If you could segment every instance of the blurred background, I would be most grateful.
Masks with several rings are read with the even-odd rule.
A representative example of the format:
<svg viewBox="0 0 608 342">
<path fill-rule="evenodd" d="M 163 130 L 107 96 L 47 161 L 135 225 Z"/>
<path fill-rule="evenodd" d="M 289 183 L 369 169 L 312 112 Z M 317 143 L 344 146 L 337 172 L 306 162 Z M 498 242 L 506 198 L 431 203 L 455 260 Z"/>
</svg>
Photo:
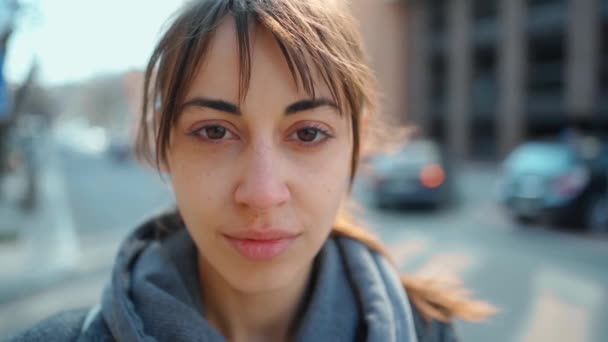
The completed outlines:
<svg viewBox="0 0 608 342">
<path fill-rule="evenodd" d="M 481 324 L 456 324 L 463 341 L 608 341 L 608 187 L 608 0 L 351 0 L 383 92 L 383 113 L 418 129 L 411 143 L 365 160 L 353 193 L 363 209 L 357 214 L 388 243 L 403 270 L 425 275 L 459 276 L 476 296 L 490 301 L 502 309 L 499 315 Z M 171 193 L 155 171 L 140 167 L 133 158 L 131 141 L 142 89 L 143 68 L 165 20 L 184 1 L 150 1 L 0 0 L 0 301 L 0 339 L 61 310 L 94 305 L 108 277 L 118 243 L 140 220 L 172 203 Z"/>
</svg>

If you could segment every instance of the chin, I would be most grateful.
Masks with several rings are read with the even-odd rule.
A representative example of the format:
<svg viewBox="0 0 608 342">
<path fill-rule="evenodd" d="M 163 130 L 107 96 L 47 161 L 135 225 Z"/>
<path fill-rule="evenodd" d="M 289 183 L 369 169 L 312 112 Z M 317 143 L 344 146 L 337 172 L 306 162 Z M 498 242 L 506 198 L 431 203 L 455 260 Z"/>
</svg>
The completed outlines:
<svg viewBox="0 0 608 342">
<path fill-rule="evenodd" d="M 282 262 L 255 265 L 247 264 L 229 271 L 228 270 L 220 271 L 231 287 L 240 292 L 250 294 L 270 292 L 291 286 L 299 281 L 303 275 L 302 272 L 308 272 L 309 268 L 309 264 L 295 263 L 286 260 Z"/>
</svg>

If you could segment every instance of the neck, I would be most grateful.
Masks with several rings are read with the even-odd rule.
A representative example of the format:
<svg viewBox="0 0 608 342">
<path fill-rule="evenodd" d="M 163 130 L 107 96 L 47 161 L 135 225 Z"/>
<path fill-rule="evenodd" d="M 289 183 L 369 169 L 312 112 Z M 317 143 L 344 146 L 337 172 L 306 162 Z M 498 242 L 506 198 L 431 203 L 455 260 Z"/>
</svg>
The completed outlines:
<svg viewBox="0 0 608 342">
<path fill-rule="evenodd" d="M 206 319 L 230 341 L 288 341 L 292 339 L 292 327 L 297 317 L 299 308 L 307 287 L 311 271 L 312 265 L 297 279 L 289 283 L 287 287 L 258 293 L 246 293 L 234 288 L 223 279 L 203 258 L 199 257 L 199 271 L 202 297 L 205 309 Z"/>
</svg>

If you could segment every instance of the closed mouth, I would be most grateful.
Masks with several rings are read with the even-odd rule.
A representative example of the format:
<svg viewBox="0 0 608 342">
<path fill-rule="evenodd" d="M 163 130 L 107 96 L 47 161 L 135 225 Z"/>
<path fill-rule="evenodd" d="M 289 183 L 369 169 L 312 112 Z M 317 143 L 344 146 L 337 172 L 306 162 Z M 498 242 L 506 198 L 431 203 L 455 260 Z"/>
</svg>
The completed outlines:
<svg viewBox="0 0 608 342">
<path fill-rule="evenodd" d="M 295 242 L 300 235 L 284 231 L 274 230 L 267 231 L 246 231 L 235 234 L 225 234 L 223 235 L 227 242 L 242 256 L 250 260 L 257 261 L 267 261 L 274 258 L 287 251 L 291 245 Z"/>
</svg>

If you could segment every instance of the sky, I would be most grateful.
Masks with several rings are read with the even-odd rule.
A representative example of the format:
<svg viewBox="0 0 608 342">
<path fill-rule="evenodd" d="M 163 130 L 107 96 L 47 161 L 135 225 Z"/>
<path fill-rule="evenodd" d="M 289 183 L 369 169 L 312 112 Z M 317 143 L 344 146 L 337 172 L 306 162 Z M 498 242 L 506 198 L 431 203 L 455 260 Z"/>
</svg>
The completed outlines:
<svg viewBox="0 0 608 342">
<path fill-rule="evenodd" d="M 25 4 L 31 3 L 36 10 L 26 10 L 20 20 L 19 26 L 11 41 L 5 67 L 5 74 L 7 79 L 14 82 L 22 82 L 35 57 L 41 66 L 40 80 L 43 84 L 56 85 L 82 80 L 96 75 L 119 72 L 135 68 L 143 69 L 165 22 L 174 11 L 182 4 L 184 0 L 164 0 L 160 1 L 138 0 L 30 0 L 21 2 Z"/>
</svg>

